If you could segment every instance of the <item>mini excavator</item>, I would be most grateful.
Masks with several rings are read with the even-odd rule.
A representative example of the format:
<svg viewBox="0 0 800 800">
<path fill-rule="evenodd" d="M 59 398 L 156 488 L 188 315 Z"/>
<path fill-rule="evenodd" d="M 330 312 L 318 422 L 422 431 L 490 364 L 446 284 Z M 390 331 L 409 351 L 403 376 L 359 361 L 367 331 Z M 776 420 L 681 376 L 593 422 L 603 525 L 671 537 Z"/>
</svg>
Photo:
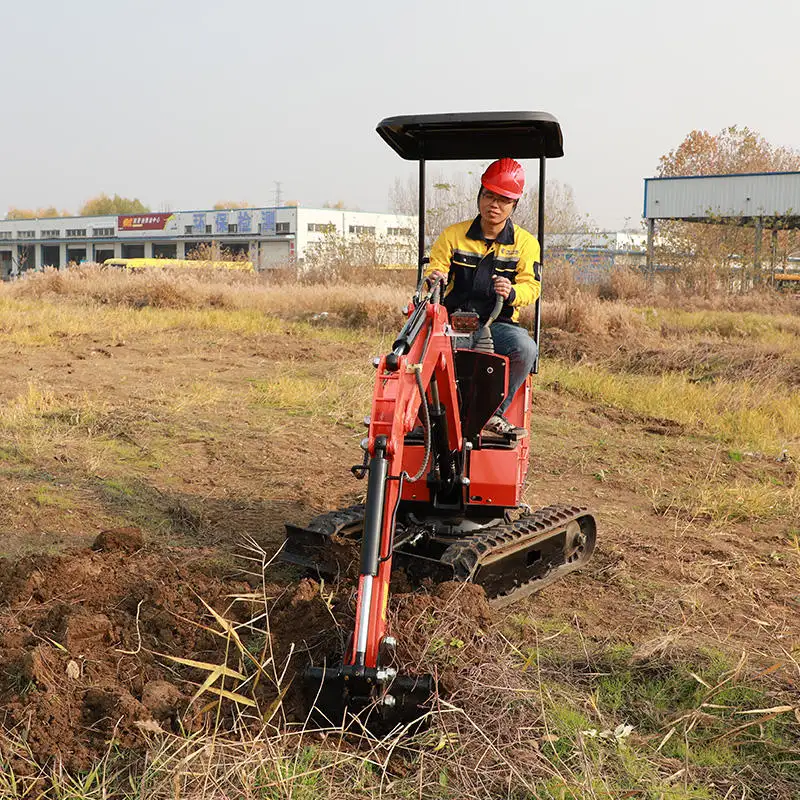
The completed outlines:
<svg viewBox="0 0 800 800">
<path fill-rule="evenodd" d="M 386 118 L 377 127 L 378 134 L 404 159 L 419 161 L 419 258 L 416 291 L 406 310 L 407 320 L 388 353 L 373 360 L 376 372 L 367 437 L 362 441 L 363 463 L 351 469 L 357 478 L 367 478 L 366 503 L 319 515 L 304 527 L 289 525 L 281 558 L 328 579 L 358 572 L 354 630 L 343 654 L 331 664 L 309 666 L 305 673 L 306 695 L 315 721 L 337 727 L 356 716 L 375 734 L 418 725 L 435 690 L 433 677 L 400 675 L 393 665 L 396 641 L 386 627 L 391 570 L 402 569 L 413 586 L 448 581 L 473 582 L 483 587 L 492 606 L 501 607 L 524 598 L 587 562 L 595 546 L 596 523 L 587 508 L 553 504 L 533 512 L 522 500 L 529 462 L 529 439 L 488 435 L 482 429 L 506 396 L 508 358 L 494 353 L 490 328 L 503 303 L 499 297 L 488 321 L 467 310 L 449 315 L 441 301 L 444 285 L 429 286 L 424 278 L 425 208 L 425 167 L 428 160 L 493 159 L 505 156 L 539 159 L 538 241 L 544 253 L 545 160 L 564 155 L 560 123 L 550 114 L 538 112 L 505 112 L 406 116 Z M 516 427 L 529 429 L 531 386 L 529 377 L 513 399 L 505 417 Z M 534 310 L 534 338 L 539 342 L 540 310 L 538 300 Z"/>
</svg>

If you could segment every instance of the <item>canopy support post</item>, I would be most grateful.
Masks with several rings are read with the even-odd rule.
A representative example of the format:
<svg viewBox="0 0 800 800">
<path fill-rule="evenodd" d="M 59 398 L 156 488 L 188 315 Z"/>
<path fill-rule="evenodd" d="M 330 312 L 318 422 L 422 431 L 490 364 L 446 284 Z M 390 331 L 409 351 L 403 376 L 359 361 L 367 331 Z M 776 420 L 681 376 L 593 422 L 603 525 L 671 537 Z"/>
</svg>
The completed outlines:
<svg viewBox="0 0 800 800">
<path fill-rule="evenodd" d="M 418 201 L 418 254 L 417 287 L 421 281 L 424 270 L 425 230 L 425 195 L 426 173 L 426 163 L 424 158 L 419 159 L 419 178 Z"/>
<path fill-rule="evenodd" d="M 545 243 L 545 194 L 546 172 L 546 158 L 542 155 L 539 159 L 538 215 L 537 222 L 537 237 L 540 249 L 539 279 L 541 284 L 543 278 L 542 267 L 544 261 Z M 540 342 L 541 314 L 541 293 L 535 304 L 534 313 L 534 339 L 538 346 Z M 538 374 L 539 368 L 539 355 L 537 349 L 537 356 L 532 369 L 533 374 Z"/>
</svg>

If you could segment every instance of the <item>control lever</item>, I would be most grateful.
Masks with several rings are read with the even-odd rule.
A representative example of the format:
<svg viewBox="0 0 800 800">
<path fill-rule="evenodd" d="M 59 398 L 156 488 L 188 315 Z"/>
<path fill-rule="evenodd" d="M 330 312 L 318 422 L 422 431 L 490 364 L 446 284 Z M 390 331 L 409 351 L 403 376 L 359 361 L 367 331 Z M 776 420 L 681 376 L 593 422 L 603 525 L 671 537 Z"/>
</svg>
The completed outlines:
<svg viewBox="0 0 800 800">
<path fill-rule="evenodd" d="M 502 309 L 503 303 L 503 298 L 497 294 L 494 307 L 489 317 L 483 327 L 473 336 L 472 349 L 482 352 L 489 353 L 494 353 L 494 346 L 491 331 L 491 325 L 498 317 Z"/>
</svg>

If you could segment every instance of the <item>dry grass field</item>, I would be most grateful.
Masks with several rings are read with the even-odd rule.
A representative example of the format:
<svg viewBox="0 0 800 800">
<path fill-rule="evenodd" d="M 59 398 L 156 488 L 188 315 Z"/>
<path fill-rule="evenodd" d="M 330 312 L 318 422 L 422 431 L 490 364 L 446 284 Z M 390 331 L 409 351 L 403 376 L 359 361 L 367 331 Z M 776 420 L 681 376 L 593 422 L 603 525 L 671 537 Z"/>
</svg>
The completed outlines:
<svg viewBox="0 0 800 800">
<path fill-rule="evenodd" d="M 321 511 L 356 502 L 364 487 L 350 475 L 371 396 L 371 357 L 387 349 L 400 325 L 411 278 L 363 271 L 330 284 L 290 276 L 132 275 L 83 268 L 37 275 L 0 287 L 0 699 L 5 727 L 0 743 L 0 798 L 446 798 L 716 800 L 797 800 L 800 786 L 800 300 L 768 293 L 711 299 L 653 291 L 636 277 L 621 272 L 597 293 L 579 292 L 563 269 L 553 271 L 545 292 L 541 373 L 535 378 L 532 456 L 526 499 L 533 507 L 562 502 L 589 505 L 598 515 L 598 549 L 588 568 L 499 613 L 470 587 L 443 586 L 431 595 L 397 595 L 392 610 L 406 668 L 437 672 L 444 690 L 425 734 L 378 740 L 306 729 L 293 679 L 309 653 L 327 649 L 351 616 L 352 587 L 319 585 L 272 563 L 287 522 L 302 523 Z"/>
</svg>

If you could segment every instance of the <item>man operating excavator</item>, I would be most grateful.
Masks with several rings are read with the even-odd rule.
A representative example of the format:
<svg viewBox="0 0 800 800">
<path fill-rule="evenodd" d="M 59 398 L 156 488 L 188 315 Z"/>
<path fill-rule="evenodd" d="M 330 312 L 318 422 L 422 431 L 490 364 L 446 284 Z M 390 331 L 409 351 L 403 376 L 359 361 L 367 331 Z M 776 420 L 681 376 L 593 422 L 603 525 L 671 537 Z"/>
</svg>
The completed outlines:
<svg viewBox="0 0 800 800">
<path fill-rule="evenodd" d="M 545 111 L 412 115 L 384 118 L 376 130 L 404 160 L 419 160 L 420 206 L 424 209 L 425 161 L 491 159 L 501 152 L 539 160 L 539 214 L 536 239 L 509 220 L 525 187 L 522 167 L 509 157 L 493 162 L 482 176 L 477 218 L 447 228 L 433 246 L 427 277 L 430 291 L 421 291 L 420 276 L 404 323 L 388 352 L 374 359 L 373 397 L 361 461 L 350 472 L 368 481 L 364 502 L 318 515 L 304 527 L 289 524 L 281 558 L 332 580 L 358 572 L 355 618 L 344 647 L 311 663 L 302 676 L 310 718 L 338 730 L 357 714 L 358 724 L 381 736 L 419 729 L 435 718 L 435 676 L 404 671 L 388 611 L 392 570 L 400 568 L 413 587 L 460 580 L 481 587 L 494 609 L 518 601 L 588 562 L 596 542 L 596 522 L 587 508 L 556 504 L 533 510 L 525 502 L 530 454 L 529 439 L 520 437 L 531 418 L 527 377 L 538 356 L 534 342 L 518 321 L 521 308 L 537 301 L 540 293 L 539 265 L 544 237 L 544 192 L 546 160 L 564 155 L 559 121 Z M 419 215 L 419 267 L 424 264 L 425 216 Z M 533 314 L 537 331 L 541 322 L 536 305 Z"/>
<path fill-rule="evenodd" d="M 511 221 L 511 216 L 524 190 L 524 169 L 518 162 L 510 158 L 502 158 L 492 163 L 483 174 L 477 201 L 479 213 L 475 219 L 451 225 L 442 232 L 432 247 L 426 278 L 431 285 L 437 280 L 447 281 L 443 303 L 449 313 L 459 310 L 477 312 L 482 323 L 489 318 L 498 295 L 504 300 L 501 312 L 491 326 L 495 353 L 509 357 L 508 393 L 497 411 L 488 421 L 484 430 L 498 435 L 519 438 L 528 432 L 511 424 L 504 415 L 517 391 L 533 368 L 538 354 L 537 344 L 524 327 L 518 324 L 520 309 L 535 302 L 540 295 L 540 249 L 537 238 Z"/>
</svg>

